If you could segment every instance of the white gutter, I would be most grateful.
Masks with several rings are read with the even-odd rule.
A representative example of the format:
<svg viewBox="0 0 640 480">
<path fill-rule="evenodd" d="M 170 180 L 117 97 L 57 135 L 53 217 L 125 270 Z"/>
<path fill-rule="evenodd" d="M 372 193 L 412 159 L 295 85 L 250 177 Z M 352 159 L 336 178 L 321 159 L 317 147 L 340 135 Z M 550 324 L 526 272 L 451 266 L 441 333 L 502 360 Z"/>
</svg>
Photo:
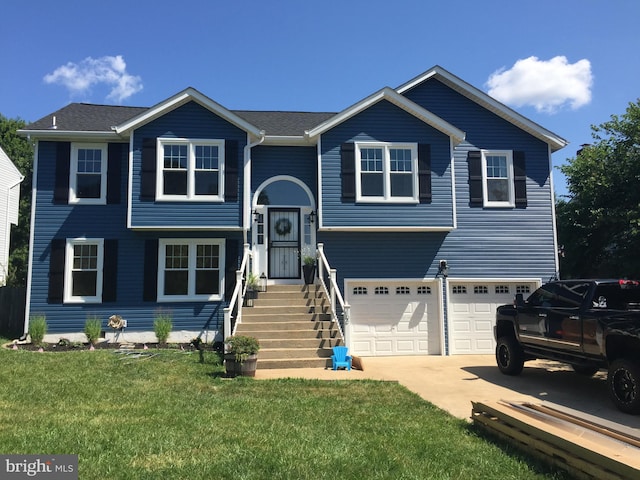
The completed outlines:
<svg viewBox="0 0 640 480">
<path fill-rule="evenodd" d="M 248 245 L 248 231 L 251 225 L 251 209 L 252 205 L 251 198 L 251 149 L 256 146 L 264 142 L 265 138 L 265 131 L 261 129 L 259 139 L 252 143 L 247 143 L 244 148 L 243 183 L 243 201 L 244 205 L 243 212 L 243 221 L 242 225 L 243 235 L 243 243 Z"/>
</svg>

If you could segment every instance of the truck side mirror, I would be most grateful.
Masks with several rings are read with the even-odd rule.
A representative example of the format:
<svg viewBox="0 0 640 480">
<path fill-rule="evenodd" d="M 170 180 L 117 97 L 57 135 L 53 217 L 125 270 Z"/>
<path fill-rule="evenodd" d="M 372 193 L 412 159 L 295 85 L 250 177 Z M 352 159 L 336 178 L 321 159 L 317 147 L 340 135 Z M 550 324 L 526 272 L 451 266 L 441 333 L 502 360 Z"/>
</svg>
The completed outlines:
<svg viewBox="0 0 640 480">
<path fill-rule="evenodd" d="M 518 307 L 522 307 L 525 306 L 525 301 L 522 293 L 517 293 L 515 296 L 514 302 L 514 306 Z"/>
</svg>

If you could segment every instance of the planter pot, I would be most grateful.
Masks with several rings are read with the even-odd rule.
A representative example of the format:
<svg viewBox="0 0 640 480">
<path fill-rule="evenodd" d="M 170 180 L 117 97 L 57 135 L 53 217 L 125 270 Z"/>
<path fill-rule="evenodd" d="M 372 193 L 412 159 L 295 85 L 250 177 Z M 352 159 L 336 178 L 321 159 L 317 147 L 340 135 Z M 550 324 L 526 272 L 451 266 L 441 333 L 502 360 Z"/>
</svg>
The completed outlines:
<svg viewBox="0 0 640 480">
<path fill-rule="evenodd" d="M 304 265 L 302 266 L 303 270 L 303 273 L 305 284 L 310 285 L 315 283 L 315 264 L 313 265 Z"/>
<path fill-rule="evenodd" d="M 244 306 L 251 307 L 255 306 L 254 305 L 254 300 L 258 298 L 258 291 L 253 289 L 247 289 L 245 296 L 245 299 Z"/>
<path fill-rule="evenodd" d="M 257 365 L 257 354 L 251 355 L 243 362 L 236 361 L 234 354 L 225 354 L 225 365 L 227 376 L 231 377 L 244 376 L 254 377 Z"/>
</svg>

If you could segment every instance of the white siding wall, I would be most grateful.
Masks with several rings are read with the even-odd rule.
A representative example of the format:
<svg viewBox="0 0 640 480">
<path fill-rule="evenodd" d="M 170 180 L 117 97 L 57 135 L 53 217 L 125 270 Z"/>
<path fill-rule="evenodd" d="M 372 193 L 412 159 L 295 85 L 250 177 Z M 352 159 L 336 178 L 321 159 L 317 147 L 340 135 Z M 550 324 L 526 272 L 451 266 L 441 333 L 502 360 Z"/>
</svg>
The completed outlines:
<svg viewBox="0 0 640 480">
<path fill-rule="evenodd" d="M 4 285 L 6 281 L 6 276 L 9 252 L 10 230 L 12 224 L 17 225 L 18 221 L 18 215 L 19 201 L 21 174 L 3 150 L 0 147 L 0 285 Z"/>
</svg>

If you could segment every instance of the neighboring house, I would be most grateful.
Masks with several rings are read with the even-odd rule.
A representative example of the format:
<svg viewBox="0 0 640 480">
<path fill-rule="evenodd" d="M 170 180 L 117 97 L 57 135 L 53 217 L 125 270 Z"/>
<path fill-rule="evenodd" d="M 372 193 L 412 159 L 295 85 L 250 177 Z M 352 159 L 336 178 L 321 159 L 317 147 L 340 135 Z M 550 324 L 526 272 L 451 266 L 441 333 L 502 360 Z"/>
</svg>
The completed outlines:
<svg viewBox="0 0 640 480">
<path fill-rule="evenodd" d="M 3 149 L 0 146 L 0 286 L 6 285 L 8 270 L 10 243 L 10 235 L 11 225 L 18 225 L 19 209 L 20 185 L 24 178 Z"/>
<path fill-rule="evenodd" d="M 159 309 L 172 311 L 175 337 L 190 338 L 205 330 L 222 339 L 224 310 L 233 292 L 245 244 L 252 255 L 251 270 L 267 276 L 269 284 L 302 282 L 300 252 L 322 243 L 330 267 L 337 270 L 337 283 L 351 310 L 345 329 L 346 343 L 358 355 L 492 353 L 494 346 L 492 335 L 495 305 L 510 302 L 516 292 L 527 294 L 558 271 L 551 154 L 568 142 L 500 103 L 438 66 L 394 89 L 384 88 L 338 113 L 231 111 L 191 87 L 149 108 L 71 104 L 22 129 L 36 144 L 34 171 L 34 206 L 26 330 L 30 314 L 45 313 L 50 334 L 67 337 L 82 330 L 87 316 L 119 314 L 127 320 L 127 338 L 152 337 L 154 312 Z"/>
</svg>

